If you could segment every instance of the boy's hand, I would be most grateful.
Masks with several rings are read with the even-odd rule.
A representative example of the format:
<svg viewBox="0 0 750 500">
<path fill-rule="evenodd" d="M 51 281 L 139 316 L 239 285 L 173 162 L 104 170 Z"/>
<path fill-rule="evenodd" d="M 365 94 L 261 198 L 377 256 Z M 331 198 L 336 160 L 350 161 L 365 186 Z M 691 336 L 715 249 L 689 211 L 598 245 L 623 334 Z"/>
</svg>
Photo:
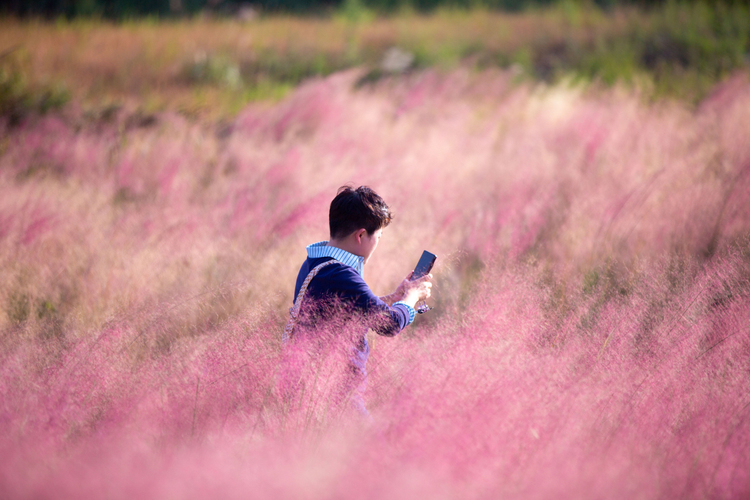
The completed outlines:
<svg viewBox="0 0 750 500">
<path fill-rule="evenodd" d="M 410 279 L 413 274 L 412 270 L 407 276 L 399 285 L 396 290 L 392 295 L 395 299 L 394 302 L 402 300 L 404 296 Z"/>
<path fill-rule="evenodd" d="M 400 300 L 408 304 L 413 307 L 421 300 L 425 300 L 431 296 L 431 289 L 432 285 L 431 281 L 433 277 L 433 274 L 428 274 L 416 280 L 412 281 L 410 279 L 413 273 L 412 271 L 402 282 L 397 289 L 397 293 L 402 293 L 402 298 Z"/>
</svg>

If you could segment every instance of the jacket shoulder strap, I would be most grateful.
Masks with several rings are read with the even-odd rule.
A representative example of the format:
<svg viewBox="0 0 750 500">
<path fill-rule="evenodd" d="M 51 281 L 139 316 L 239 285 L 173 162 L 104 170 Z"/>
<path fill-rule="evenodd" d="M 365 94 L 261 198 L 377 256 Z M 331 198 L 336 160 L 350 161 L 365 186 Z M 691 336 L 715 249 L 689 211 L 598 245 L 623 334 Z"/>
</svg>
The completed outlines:
<svg viewBox="0 0 750 500">
<path fill-rule="evenodd" d="M 301 286 L 293 306 L 290 310 L 290 317 L 282 335 L 282 343 L 288 342 L 292 335 L 294 327 L 295 327 L 303 299 L 310 283 L 322 268 L 334 263 L 339 263 L 335 258 L 324 262 L 318 265 L 311 270 L 306 277 Z"/>
</svg>

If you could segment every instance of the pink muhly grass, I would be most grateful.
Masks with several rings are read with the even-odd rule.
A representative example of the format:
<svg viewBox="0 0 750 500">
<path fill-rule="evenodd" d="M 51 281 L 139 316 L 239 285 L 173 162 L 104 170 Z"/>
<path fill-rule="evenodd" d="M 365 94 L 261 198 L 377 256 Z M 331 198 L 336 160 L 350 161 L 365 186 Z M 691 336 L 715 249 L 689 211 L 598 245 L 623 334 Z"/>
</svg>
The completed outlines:
<svg viewBox="0 0 750 500">
<path fill-rule="evenodd" d="M 749 490 L 750 292 L 748 144 L 737 139 L 749 125 L 750 86 L 735 78 L 693 111 L 665 101 L 647 105 L 627 92 L 513 85 L 508 74 L 425 73 L 351 90 L 356 74 L 344 73 L 309 83 L 279 105 L 248 109 L 226 128 L 164 115 L 154 124 L 128 125 L 126 116 L 81 126 L 58 117 L 8 129 L 8 145 L 0 159 L 0 359 L 0 497 L 329 497 L 544 498 L 743 498 Z M 301 384 L 284 390 L 285 355 L 279 343 L 304 245 L 326 237 L 327 203 L 340 184 L 370 183 L 393 206 L 396 216 L 364 276 L 376 292 L 387 293 L 410 271 L 423 247 L 439 254 L 432 310 L 393 340 L 372 335 L 366 402 L 375 422 L 368 426 L 345 412 L 337 399 L 339 355 L 329 344 L 300 352 Z M 61 169 L 31 168 L 42 161 Z"/>
</svg>

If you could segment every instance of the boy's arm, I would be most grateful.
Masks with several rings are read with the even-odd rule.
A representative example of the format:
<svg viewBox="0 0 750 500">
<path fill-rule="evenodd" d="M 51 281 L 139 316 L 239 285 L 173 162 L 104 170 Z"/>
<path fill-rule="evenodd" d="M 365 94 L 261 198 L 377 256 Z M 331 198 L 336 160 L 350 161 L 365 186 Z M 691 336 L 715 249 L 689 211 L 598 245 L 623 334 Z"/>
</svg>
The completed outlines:
<svg viewBox="0 0 750 500">
<path fill-rule="evenodd" d="M 413 321 L 415 313 L 413 307 L 407 304 L 401 303 L 389 305 L 387 301 L 383 300 L 372 292 L 361 276 L 350 268 L 340 271 L 345 275 L 340 277 L 346 284 L 346 294 L 351 296 L 358 312 L 362 313 L 368 326 L 381 335 L 394 336 Z M 385 298 L 395 300 L 398 291 Z"/>
<path fill-rule="evenodd" d="M 403 293 L 395 292 L 394 293 L 387 295 L 379 297 L 378 298 L 389 306 L 391 306 L 396 302 L 402 299 L 403 297 Z"/>
<path fill-rule="evenodd" d="M 413 281 L 411 279 L 413 273 L 409 273 L 403 281 L 399 285 L 395 292 L 378 298 L 390 306 L 402 301 L 413 307 L 413 305 L 416 301 L 413 295 L 414 290 L 417 289 L 422 288 L 424 283 L 430 283 L 433 275 L 429 274 Z M 426 296 L 430 296 L 428 292 Z M 431 283 L 426 286 L 431 286 Z"/>
</svg>

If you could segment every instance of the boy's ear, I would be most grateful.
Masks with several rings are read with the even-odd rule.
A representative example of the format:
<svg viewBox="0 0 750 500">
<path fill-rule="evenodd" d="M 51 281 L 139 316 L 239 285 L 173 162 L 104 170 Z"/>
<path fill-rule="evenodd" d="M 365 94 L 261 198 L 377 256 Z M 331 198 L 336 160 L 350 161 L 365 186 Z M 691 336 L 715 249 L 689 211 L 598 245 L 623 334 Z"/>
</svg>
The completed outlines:
<svg viewBox="0 0 750 500">
<path fill-rule="evenodd" d="M 355 232 L 355 236 L 357 243 L 361 243 L 362 239 L 362 238 L 366 232 L 366 229 L 362 228 L 363 229 L 359 229 Z"/>
</svg>

